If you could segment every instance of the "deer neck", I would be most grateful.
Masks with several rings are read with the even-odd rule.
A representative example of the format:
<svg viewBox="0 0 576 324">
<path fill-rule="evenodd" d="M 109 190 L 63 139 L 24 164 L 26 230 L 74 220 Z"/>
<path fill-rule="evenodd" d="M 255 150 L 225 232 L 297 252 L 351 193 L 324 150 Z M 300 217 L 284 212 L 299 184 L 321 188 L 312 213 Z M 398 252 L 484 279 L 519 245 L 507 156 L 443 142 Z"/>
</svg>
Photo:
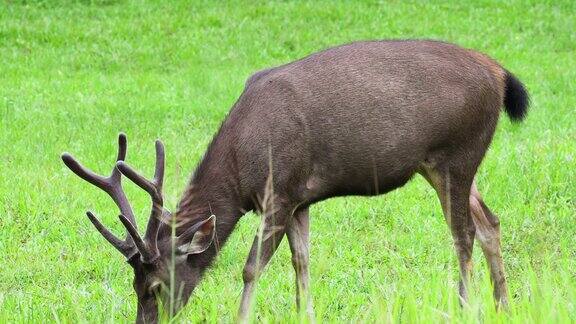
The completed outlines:
<svg viewBox="0 0 576 324">
<path fill-rule="evenodd" d="M 203 254 L 203 259 L 200 263 L 205 263 L 205 267 L 209 266 L 234 229 L 240 217 L 246 212 L 242 209 L 239 185 L 233 169 L 234 164 L 231 156 L 211 147 L 196 170 L 180 201 L 176 215 L 176 235 L 183 233 L 186 229 L 200 221 L 204 220 L 211 215 L 216 215 L 216 233 L 213 244 Z M 209 163 L 216 160 L 218 163 Z"/>
</svg>

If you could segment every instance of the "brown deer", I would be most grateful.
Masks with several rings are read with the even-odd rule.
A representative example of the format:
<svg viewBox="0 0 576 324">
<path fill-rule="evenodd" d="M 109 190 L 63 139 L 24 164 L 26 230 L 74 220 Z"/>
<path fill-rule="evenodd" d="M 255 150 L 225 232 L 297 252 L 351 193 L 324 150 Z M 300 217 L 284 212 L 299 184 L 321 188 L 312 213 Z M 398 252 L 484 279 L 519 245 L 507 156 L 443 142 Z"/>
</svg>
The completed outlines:
<svg viewBox="0 0 576 324">
<path fill-rule="evenodd" d="M 164 150 L 160 141 L 156 142 L 156 168 L 152 181 L 142 177 L 124 162 L 126 154 L 126 136 L 120 135 L 117 162 L 110 177 L 99 176 L 84 168 L 69 153 L 62 156 L 65 164 L 77 175 L 108 193 L 120 208 L 120 220 L 128 232 L 124 240 L 114 237 L 90 211 L 87 216 L 100 233 L 125 256 L 134 270 L 134 288 L 138 296 L 137 322 L 154 322 L 158 320 L 159 301 L 171 315 L 183 306 L 244 213 L 254 209 L 262 214 L 262 222 L 251 249 L 243 273 L 244 286 L 239 313 L 240 321 L 247 318 L 257 278 L 276 250 L 283 236 L 287 236 L 296 275 L 296 299 L 299 309 L 304 308 L 313 317 L 309 287 L 309 205 L 332 197 L 350 195 L 379 195 L 402 186 L 417 173 L 425 177 L 436 191 L 453 237 L 461 276 L 459 292 L 462 302 L 466 302 L 474 237 L 478 240 L 488 262 L 497 306 L 506 306 L 508 297 L 500 244 L 499 221 L 483 201 L 475 185 L 475 174 L 492 139 L 502 105 L 512 120 L 522 120 L 527 112 L 528 96 L 522 84 L 509 72 L 484 54 L 443 42 L 407 40 L 358 42 L 325 50 L 292 63 L 258 72 L 248 80 L 243 92 L 217 133 L 191 179 L 173 215 L 163 207 L 162 189 L 164 169 Z M 121 186 L 122 174 L 151 194 L 152 210 L 144 237 L 138 234 L 135 218 Z"/>
</svg>

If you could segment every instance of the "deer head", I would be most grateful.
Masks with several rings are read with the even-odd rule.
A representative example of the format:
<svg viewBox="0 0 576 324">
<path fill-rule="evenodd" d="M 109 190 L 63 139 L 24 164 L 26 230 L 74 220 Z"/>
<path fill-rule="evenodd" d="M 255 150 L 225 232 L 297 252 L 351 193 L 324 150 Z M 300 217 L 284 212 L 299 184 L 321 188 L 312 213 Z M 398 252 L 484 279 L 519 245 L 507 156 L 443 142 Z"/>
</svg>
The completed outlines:
<svg viewBox="0 0 576 324">
<path fill-rule="evenodd" d="M 125 163 L 127 148 L 126 136 L 121 133 L 118 139 L 119 146 L 116 164 L 110 176 L 106 177 L 96 174 L 82 165 L 68 153 L 62 154 L 62 159 L 67 167 L 81 178 L 106 192 L 118 206 L 120 213 L 119 218 L 127 232 L 125 239 L 120 239 L 109 231 L 92 212 L 88 211 L 87 216 L 94 226 L 107 241 L 125 256 L 134 271 L 133 286 L 138 299 L 137 314 L 137 322 L 153 323 L 158 321 L 158 305 L 162 305 L 167 314 L 173 315 L 185 304 L 201 277 L 201 271 L 195 261 L 212 243 L 215 231 L 215 216 L 213 215 L 191 226 L 177 237 L 172 230 L 172 214 L 164 208 L 162 191 L 165 159 L 164 147 L 161 141 L 156 140 L 156 167 L 152 180 L 146 179 Z M 151 212 L 144 237 L 140 236 L 137 230 L 136 220 L 122 187 L 122 175 L 127 177 L 150 195 L 152 203 Z"/>
</svg>

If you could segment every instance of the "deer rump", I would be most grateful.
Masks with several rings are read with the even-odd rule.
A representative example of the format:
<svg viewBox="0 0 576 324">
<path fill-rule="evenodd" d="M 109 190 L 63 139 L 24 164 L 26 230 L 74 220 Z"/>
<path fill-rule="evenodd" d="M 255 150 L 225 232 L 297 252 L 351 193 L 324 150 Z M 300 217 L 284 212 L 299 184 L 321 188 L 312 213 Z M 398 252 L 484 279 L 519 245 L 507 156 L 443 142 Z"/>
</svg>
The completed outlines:
<svg viewBox="0 0 576 324">
<path fill-rule="evenodd" d="M 492 137 L 503 102 L 507 72 L 496 63 L 482 54 L 450 44 L 432 41 L 375 41 L 355 43 L 325 50 L 289 64 L 255 73 L 247 82 L 243 93 L 234 106 L 215 141 L 232 141 L 242 188 L 263 188 L 270 173 L 273 177 L 274 189 L 305 205 L 333 196 L 350 195 L 371 195 L 384 193 L 405 184 L 421 167 L 423 162 L 438 163 L 458 154 L 483 155 Z"/>
</svg>

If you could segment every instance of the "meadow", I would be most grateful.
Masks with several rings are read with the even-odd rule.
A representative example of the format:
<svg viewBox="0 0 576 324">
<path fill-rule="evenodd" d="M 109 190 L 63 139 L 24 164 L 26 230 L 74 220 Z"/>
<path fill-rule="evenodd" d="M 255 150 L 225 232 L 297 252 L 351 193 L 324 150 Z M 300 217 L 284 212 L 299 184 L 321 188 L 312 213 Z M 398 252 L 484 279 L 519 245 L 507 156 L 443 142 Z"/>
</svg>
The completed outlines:
<svg viewBox="0 0 576 324">
<path fill-rule="evenodd" d="M 131 285 L 133 272 L 120 255 L 94 229 L 83 212 L 94 209 L 109 228 L 123 234 L 116 207 L 106 195 L 77 178 L 60 160 L 60 154 L 68 150 L 97 172 L 108 173 L 114 162 L 117 133 L 127 132 L 129 145 L 128 162 L 148 175 L 153 172 L 154 139 L 161 138 L 167 147 L 165 195 L 169 209 L 174 209 L 192 171 L 250 75 L 257 70 L 286 63 L 330 46 L 364 39 L 418 38 L 447 40 L 489 54 L 522 80 L 531 94 L 532 106 L 524 123 L 513 124 L 503 114 L 493 142 L 478 173 L 478 185 L 488 205 L 500 217 L 511 304 L 510 313 L 495 312 L 486 264 L 478 245 L 475 249 L 470 306 L 460 309 L 457 296 L 457 264 L 451 237 L 434 190 L 419 176 L 397 191 L 374 198 L 348 197 L 328 200 L 311 207 L 311 285 L 318 322 L 399 322 L 532 323 L 576 321 L 576 59 L 576 2 L 572 1 L 364 1 L 277 1 L 77 1 L 0 1 L 0 257 L 0 322 L 131 322 L 135 319 L 136 297 Z M 257 214 L 246 214 L 176 322 L 233 322 L 240 298 L 243 266 L 259 222 Z M 294 302 L 294 278 L 288 245 L 284 241 L 258 283 L 254 320 L 268 323 L 300 321 Z M 142 228 L 149 215 L 149 198 L 132 183 L 125 185 Z"/>
</svg>

